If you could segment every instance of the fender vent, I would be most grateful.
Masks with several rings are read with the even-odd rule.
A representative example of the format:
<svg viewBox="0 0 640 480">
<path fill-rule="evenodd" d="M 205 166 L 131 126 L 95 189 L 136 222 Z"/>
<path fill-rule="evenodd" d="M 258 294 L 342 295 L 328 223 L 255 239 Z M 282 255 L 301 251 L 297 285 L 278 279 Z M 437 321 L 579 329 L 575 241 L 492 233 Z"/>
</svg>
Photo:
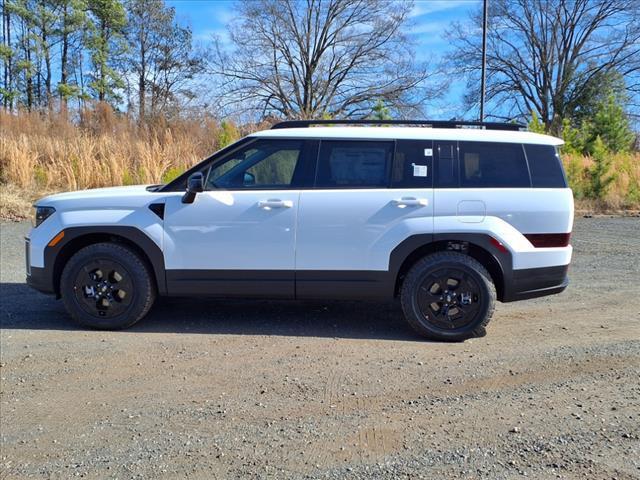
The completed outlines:
<svg viewBox="0 0 640 480">
<path fill-rule="evenodd" d="M 149 205 L 149 209 L 154 213 L 161 219 L 164 219 L 164 215 L 165 205 L 164 203 L 154 203 Z"/>
</svg>

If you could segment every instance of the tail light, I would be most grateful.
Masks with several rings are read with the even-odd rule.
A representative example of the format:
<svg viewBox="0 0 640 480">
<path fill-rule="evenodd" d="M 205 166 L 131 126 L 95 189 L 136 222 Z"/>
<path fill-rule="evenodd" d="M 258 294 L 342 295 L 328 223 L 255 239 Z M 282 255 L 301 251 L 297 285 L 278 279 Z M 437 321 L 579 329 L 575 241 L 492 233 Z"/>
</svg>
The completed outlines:
<svg viewBox="0 0 640 480">
<path fill-rule="evenodd" d="M 535 248 L 548 248 L 565 247 L 569 245 L 571 233 L 554 233 L 552 234 L 523 234 Z"/>
</svg>

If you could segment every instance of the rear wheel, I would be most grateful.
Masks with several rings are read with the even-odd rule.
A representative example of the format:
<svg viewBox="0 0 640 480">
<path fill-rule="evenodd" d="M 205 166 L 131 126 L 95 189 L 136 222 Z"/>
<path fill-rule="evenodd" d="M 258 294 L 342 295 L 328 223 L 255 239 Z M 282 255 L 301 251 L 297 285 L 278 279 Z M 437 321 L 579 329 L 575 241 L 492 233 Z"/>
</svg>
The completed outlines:
<svg viewBox="0 0 640 480">
<path fill-rule="evenodd" d="M 150 271 L 141 258 L 132 250 L 125 246 L 113 243 L 100 243 L 85 247 L 72 256 L 63 269 L 60 285 L 62 298 L 66 308 L 71 316 L 82 325 L 100 329 L 121 329 L 132 325 L 142 318 L 152 306 L 156 296 L 155 288 Z"/>
<path fill-rule="evenodd" d="M 460 341 L 472 337 L 480 337 L 486 334 L 485 327 L 490 320 L 495 307 L 496 293 L 490 276 L 486 269 L 472 257 L 454 252 L 439 252 L 423 258 L 410 269 L 401 287 L 401 302 L 406 319 L 413 329 L 423 336 L 437 340 Z"/>
</svg>

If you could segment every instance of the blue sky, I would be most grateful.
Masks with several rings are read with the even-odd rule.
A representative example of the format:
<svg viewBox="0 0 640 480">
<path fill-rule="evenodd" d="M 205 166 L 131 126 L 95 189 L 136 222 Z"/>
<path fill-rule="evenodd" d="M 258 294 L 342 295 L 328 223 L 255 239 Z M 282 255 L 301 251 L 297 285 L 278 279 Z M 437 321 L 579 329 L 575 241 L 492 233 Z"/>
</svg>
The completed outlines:
<svg viewBox="0 0 640 480">
<path fill-rule="evenodd" d="M 449 47 L 448 41 L 444 37 L 444 32 L 452 21 L 467 21 L 470 12 L 479 8 L 482 0 L 416 0 L 412 13 L 410 36 L 415 41 L 416 59 L 422 62 L 438 61 L 441 56 L 446 53 Z M 214 33 L 224 41 L 226 34 L 226 25 L 233 17 L 233 0 L 167 0 L 167 4 L 175 7 L 179 23 L 191 26 L 196 42 L 208 43 Z M 454 116 L 461 116 L 465 113 L 462 108 L 462 97 L 464 90 L 464 82 L 454 81 L 450 83 L 448 92 L 441 100 L 427 109 L 427 116 L 437 118 L 450 118 Z M 469 112 L 466 116 L 473 116 L 475 112 Z"/>
</svg>

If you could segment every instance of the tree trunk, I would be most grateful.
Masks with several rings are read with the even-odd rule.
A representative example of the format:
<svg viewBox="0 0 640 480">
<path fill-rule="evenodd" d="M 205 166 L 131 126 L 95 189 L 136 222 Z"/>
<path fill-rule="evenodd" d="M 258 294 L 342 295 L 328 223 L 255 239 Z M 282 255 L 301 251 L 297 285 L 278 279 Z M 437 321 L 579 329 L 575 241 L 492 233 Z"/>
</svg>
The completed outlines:
<svg viewBox="0 0 640 480">
<path fill-rule="evenodd" d="M 48 43 L 47 17 L 46 14 L 46 6 L 44 1 L 42 1 L 41 36 L 41 43 L 45 64 L 45 70 L 46 74 L 45 79 L 45 84 L 46 102 L 48 107 L 50 106 L 51 94 L 51 63 L 50 52 Z"/>
<path fill-rule="evenodd" d="M 105 78 L 106 74 L 105 71 L 105 67 L 106 59 L 104 54 L 107 48 L 106 31 L 106 26 L 104 21 L 101 21 L 101 43 L 100 47 L 103 51 L 101 56 L 99 70 L 99 79 L 98 100 L 102 103 L 105 99 L 105 93 L 106 87 Z"/>
<path fill-rule="evenodd" d="M 12 70 L 11 57 L 10 55 L 4 63 L 4 85 L 5 93 L 3 103 L 4 109 L 12 110 L 12 104 L 13 104 L 11 92 L 12 86 Z M 11 35 L 10 14 L 8 9 L 6 0 L 3 0 L 3 36 L 5 44 L 8 48 L 11 48 Z"/>
<path fill-rule="evenodd" d="M 146 107 L 145 103 L 146 97 L 146 50 L 145 46 L 143 42 L 141 42 L 140 49 L 141 58 L 141 62 L 138 82 L 139 94 L 139 121 L 141 125 L 144 121 L 146 116 Z"/>
<path fill-rule="evenodd" d="M 68 44 L 69 40 L 68 21 L 68 4 L 65 2 L 63 13 L 62 38 L 61 39 L 62 43 L 61 64 L 61 71 L 60 84 L 66 86 L 68 73 L 67 71 L 68 65 Z M 62 109 L 66 110 L 66 105 L 67 101 L 60 91 L 61 110 Z"/>
</svg>

